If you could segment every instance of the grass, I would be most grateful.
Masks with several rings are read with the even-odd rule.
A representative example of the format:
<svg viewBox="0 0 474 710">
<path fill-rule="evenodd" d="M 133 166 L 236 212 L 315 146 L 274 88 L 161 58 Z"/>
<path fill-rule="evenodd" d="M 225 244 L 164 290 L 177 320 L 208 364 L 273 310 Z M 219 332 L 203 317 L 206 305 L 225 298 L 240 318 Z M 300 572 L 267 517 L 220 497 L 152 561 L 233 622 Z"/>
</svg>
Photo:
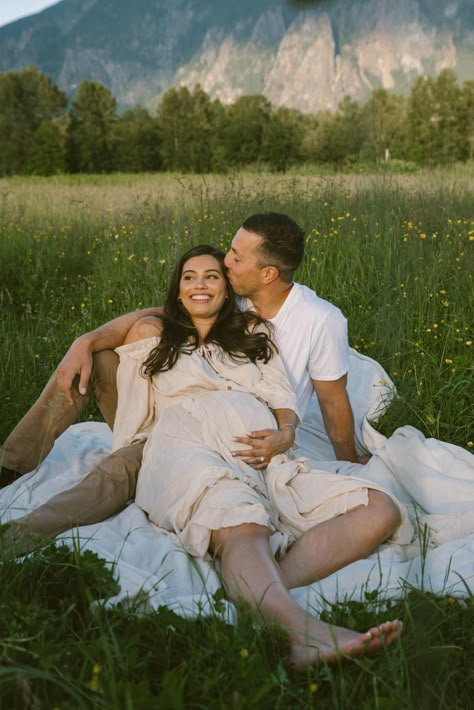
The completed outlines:
<svg viewBox="0 0 474 710">
<path fill-rule="evenodd" d="M 1 439 L 7 434 L 37 395 L 65 349 L 77 335 L 133 308 L 160 303 L 177 255 L 193 243 L 212 242 L 226 249 L 243 218 L 254 211 L 273 209 L 290 213 L 307 231 L 307 254 L 298 278 L 338 305 L 349 319 L 351 346 L 377 359 L 395 381 L 399 396 L 378 426 L 388 435 L 401 425 L 412 424 L 425 433 L 472 450 L 474 440 L 473 367 L 473 211 L 474 173 L 471 166 L 446 172 L 419 173 L 412 175 L 293 176 L 245 175 L 200 178 L 173 176 L 86 176 L 0 180 L 0 308 L 2 327 L 0 382 Z M 145 617 L 133 609 L 108 608 L 98 600 L 114 594 L 113 576 L 95 556 L 50 546 L 22 562 L 0 558 L 0 708 L 189 708 L 436 708 L 468 708 L 474 691 L 473 658 L 473 599 L 461 601 L 406 589 L 405 599 L 385 606 L 370 598 L 367 605 L 345 602 L 327 610 L 327 619 L 357 629 L 395 616 L 405 620 L 403 643 L 388 655 L 294 677 L 285 663 L 286 639 L 253 623 L 242 609 L 243 622 L 233 628 L 216 619 L 183 620 L 165 609 Z M 99 418 L 93 406 L 83 416 Z"/>
</svg>

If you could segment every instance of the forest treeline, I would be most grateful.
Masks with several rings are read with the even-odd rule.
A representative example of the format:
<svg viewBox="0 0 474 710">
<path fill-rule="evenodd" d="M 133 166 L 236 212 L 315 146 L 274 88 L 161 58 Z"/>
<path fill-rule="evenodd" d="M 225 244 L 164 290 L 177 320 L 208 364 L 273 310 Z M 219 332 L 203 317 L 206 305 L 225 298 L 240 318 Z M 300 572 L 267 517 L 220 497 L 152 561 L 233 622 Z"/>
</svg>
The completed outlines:
<svg viewBox="0 0 474 710">
<path fill-rule="evenodd" d="M 461 86 L 452 70 L 444 70 L 436 78 L 420 77 L 415 80 L 407 97 L 376 88 L 362 107 L 346 96 L 336 112 L 322 111 L 316 114 L 306 114 L 284 107 L 274 107 L 263 95 L 244 95 L 228 106 L 211 99 L 200 86 L 171 88 L 164 93 L 155 113 L 139 106 L 119 112 L 117 102 L 106 87 L 95 81 L 82 80 L 71 100 L 49 77 L 33 65 L 21 70 L 0 74 L 0 175 L 33 174 L 169 171 L 206 173 L 257 166 L 283 172 L 293 165 L 320 164 L 344 167 L 365 163 L 404 161 L 408 164 L 432 165 L 471 160 L 474 155 L 474 81 L 467 81 Z"/>
</svg>

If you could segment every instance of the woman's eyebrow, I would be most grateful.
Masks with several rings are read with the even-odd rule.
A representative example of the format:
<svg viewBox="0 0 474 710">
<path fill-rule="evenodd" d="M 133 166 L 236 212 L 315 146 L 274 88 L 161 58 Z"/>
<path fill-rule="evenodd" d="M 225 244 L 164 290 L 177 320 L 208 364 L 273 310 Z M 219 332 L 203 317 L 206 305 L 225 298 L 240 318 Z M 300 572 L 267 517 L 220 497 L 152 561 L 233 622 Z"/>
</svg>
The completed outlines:
<svg viewBox="0 0 474 710">
<path fill-rule="evenodd" d="M 213 273 L 220 274 L 221 272 L 217 269 L 208 269 L 203 272 L 205 273 Z M 191 269 L 190 269 L 183 270 L 182 274 L 189 273 L 197 273 L 196 270 Z"/>
</svg>

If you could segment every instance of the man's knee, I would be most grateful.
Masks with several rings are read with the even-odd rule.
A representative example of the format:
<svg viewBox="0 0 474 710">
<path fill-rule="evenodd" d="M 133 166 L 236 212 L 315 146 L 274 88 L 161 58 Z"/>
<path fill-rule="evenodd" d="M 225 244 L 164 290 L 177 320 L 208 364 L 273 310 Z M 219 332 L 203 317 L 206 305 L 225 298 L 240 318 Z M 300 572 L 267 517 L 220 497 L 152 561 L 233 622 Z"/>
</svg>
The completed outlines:
<svg viewBox="0 0 474 710">
<path fill-rule="evenodd" d="M 137 443 L 119 449 L 108 456 L 101 461 L 96 468 L 102 475 L 107 477 L 111 482 L 127 491 L 126 498 L 130 499 L 135 496 L 136 486 L 138 476 L 141 465 L 143 449 L 143 443 Z"/>
<path fill-rule="evenodd" d="M 91 382 L 93 387 L 101 382 L 115 382 L 117 370 L 119 362 L 119 357 L 115 351 L 108 349 L 93 353 L 93 360 L 91 376 Z"/>
<path fill-rule="evenodd" d="M 117 390 L 116 378 L 119 361 L 118 354 L 111 350 L 104 350 L 93 353 L 93 364 L 90 379 L 90 385 L 96 402 L 105 420 L 111 429 L 113 429 L 117 406 L 117 401 L 118 397 Z"/>
</svg>

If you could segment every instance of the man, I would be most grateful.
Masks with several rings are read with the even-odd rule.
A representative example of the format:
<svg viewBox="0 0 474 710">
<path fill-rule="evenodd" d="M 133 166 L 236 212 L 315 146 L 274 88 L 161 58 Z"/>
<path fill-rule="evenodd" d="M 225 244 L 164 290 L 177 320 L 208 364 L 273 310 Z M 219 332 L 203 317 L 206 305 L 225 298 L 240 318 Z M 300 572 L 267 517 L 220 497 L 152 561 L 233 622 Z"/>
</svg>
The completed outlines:
<svg viewBox="0 0 474 710">
<path fill-rule="evenodd" d="M 337 458 L 357 462 L 354 440 L 354 424 L 346 388 L 346 379 L 349 359 L 345 319 L 337 308 L 317 297 L 313 291 L 291 280 L 304 255 L 304 234 L 300 227 L 286 215 L 275 213 L 254 215 L 246 220 L 235 236 L 225 262 L 234 291 L 244 299 L 243 306 L 250 306 L 273 323 L 277 343 L 295 389 L 301 414 L 307 409 L 313 387 L 319 400 L 325 425 Z M 140 321 L 156 314 L 160 308 L 139 311 L 123 316 L 75 340 L 39 399 L 7 439 L 3 447 L 2 476 L 6 482 L 34 468 L 48 453 L 58 435 L 63 432 L 84 408 L 90 385 L 107 422 L 112 426 L 116 407 L 115 374 L 117 356 L 109 350 L 122 344 L 128 331 Z M 43 537 L 53 537 L 73 526 L 99 522 L 122 509 L 134 495 L 143 446 L 141 442 L 122 448 L 106 458 L 77 486 L 59 494 L 13 525 L 24 530 L 28 529 Z M 281 450 L 280 433 L 267 431 L 253 433 L 237 440 L 252 447 L 237 454 L 252 461 L 253 467 L 262 468 L 266 464 L 255 462 L 255 451 L 267 458 Z"/>
<path fill-rule="evenodd" d="M 243 298 L 243 307 L 252 308 L 273 324 L 276 341 L 291 383 L 295 390 L 301 415 L 307 411 L 313 388 L 317 396 L 326 430 L 337 459 L 358 462 L 354 441 L 354 421 L 346 388 L 349 357 L 346 320 L 337 308 L 317 296 L 311 289 L 292 281 L 293 275 L 302 260 L 304 252 L 304 232 L 286 215 L 272 213 L 253 215 L 245 221 L 234 237 L 225 261 L 234 291 Z"/>
</svg>

